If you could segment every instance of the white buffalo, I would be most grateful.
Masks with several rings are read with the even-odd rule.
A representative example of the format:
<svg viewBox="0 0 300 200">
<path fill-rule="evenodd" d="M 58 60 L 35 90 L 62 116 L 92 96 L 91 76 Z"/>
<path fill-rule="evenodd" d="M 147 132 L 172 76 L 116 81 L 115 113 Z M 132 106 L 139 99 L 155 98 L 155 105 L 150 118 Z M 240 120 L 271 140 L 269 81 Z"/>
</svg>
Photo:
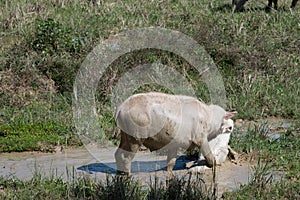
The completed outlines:
<svg viewBox="0 0 300 200">
<path fill-rule="evenodd" d="M 195 146 L 199 148 L 202 154 L 206 160 L 209 167 L 213 166 L 215 162 L 215 158 L 209 145 L 209 141 L 216 137 L 223 131 L 221 129 L 224 122 L 234 116 L 236 112 L 227 112 L 219 106 L 215 105 L 207 105 L 193 97 L 178 95 L 172 95 L 160 93 L 141 93 L 130 97 L 119 106 L 115 113 L 115 122 L 121 130 L 121 142 L 115 154 L 118 173 L 130 173 L 131 162 L 135 154 L 142 145 L 150 149 L 150 151 L 161 150 L 167 151 L 167 171 L 172 171 L 175 164 L 178 148 L 188 149 Z"/>
</svg>

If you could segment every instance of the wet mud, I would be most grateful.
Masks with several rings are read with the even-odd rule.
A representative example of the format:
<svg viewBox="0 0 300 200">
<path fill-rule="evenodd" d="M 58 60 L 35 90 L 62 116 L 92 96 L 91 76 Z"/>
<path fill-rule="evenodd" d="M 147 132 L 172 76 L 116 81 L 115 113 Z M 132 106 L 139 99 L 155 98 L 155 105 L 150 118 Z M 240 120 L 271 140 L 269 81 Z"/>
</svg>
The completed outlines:
<svg viewBox="0 0 300 200">
<path fill-rule="evenodd" d="M 117 147 L 105 148 L 95 148 L 67 149 L 61 152 L 51 154 L 47 153 L 32 152 L 12 153 L 4 153 L 0 154 L 0 175 L 6 177 L 16 177 L 20 179 L 31 179 L 35 174 L 47 177 L 61 178 L 65 180 L 70 180 L 75 177 L 84 176 L 96 177 L 104 180 L 107 175 L 112 175 L 116 174 L 116 164 L 114 158 L 114 153 Z M 154 180 L 157 175 L 158 180 L 163 182 L 167 179 L 168 175 L 166 171 L 166 156 L 157 155 L 149 152 L 138 152 L 132 163 L 132 176 L 143 184 L 148 185 Z M 225 191 L 238 189 L 241 184 L 247 184 L 251 175 L 251 164 L 245 161 L 235 164 L 228 160 L 220 166 L 217 166 L 216 175 L 216 181 L 219 195 Z M 187 159 L 185 155 L 180 155 L 177 159 L 174 169 L 174 174 L 178 176 L 184 176 L 188 174 L 188 170 L 186 167 L 186 163 L 192 161 Z M 209 187 L 212 182 L 212 169 L 207 169 L 200 174 Z"/>
<path fill-rule="evenodd" d="M 114 155 L 117 147 L 98 147 L 93 145 L 80 148 L 72 149 L 74 148 L 66 149 L 62 152 L 52 153 L 28 152 L 16 153 L 0 153 L 0 176 L 9 177 L 16 177 L 20 179 L 31 179 L 35 174 L 48 177 L 61 178 L 67 181 L 80 176 L 89 176 L 104 180 L 106 176 L 116 174 L 116 165 Z M 216 167 L 216 180 L 218 191 L 218 197 L 225 191 L 238 189 L 241 185 L 248 184 L 251 179 L 253 166 L 257 165 L 257 159 L 240 159 L 236 164 L 228 160 L 220 166 Z M 133 176 L 143 184 L 148 185 L 153 181 L 156 176 L 163 182 L 167 179 L 166 164 L 166 156 L 158 155 L 146 151 L 137 153 L 132 163 L 131 171 Z M 284 121 L 272 120 L 268 122 L 269 126 L 265 126 L 266 132 L 270 137 L 270 139 L 274 138 L 279 139 L 281 131 L 290 128 L 292 123 Z M 178 176 L 183 176 L 187 175 L 189 170 L 186 168 L 186 164 L 192 161 L 187 159 L 185 155 L 179 155 L 174 170 L 174 174 Z M 243 135 L 243 131 L 247 131 L 247 127 L 255 126 L 256 124 L 260 124 L 263 122 L 249 122 L 236 120 L 236 126 L 239 135 Z M 200 174 L 208 186 L 212 183 L 212 169 L 207 169 Z M 256 157 L 252 155 L 245 155 L 248 157 Z"/>
</svg>

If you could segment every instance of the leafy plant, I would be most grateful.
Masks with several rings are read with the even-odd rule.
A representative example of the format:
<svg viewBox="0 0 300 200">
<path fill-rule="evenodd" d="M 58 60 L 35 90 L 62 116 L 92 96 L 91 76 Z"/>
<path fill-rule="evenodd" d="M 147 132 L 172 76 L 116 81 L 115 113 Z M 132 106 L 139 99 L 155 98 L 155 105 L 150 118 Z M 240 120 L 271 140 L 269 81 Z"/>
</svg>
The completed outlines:
<svg viewBox="0 0 300 200">
<path fill-rule="evenodd" d="M 74 36 L 76 35 L 73 30 L 69 27 L 64 26 L 60 23 L 51 18 L 44 20 L 37 18 L 35 22 L 35 32 L 31 39 L 30 44 L 33 50 L 41 52 L 45 54 L 49 54 L 54 55 L 52 54 L 65 51 L 70 52 L 78 51 L 79 47 L 85 43 L 82 41 L 80 36 Z"/>
<path fill-rule="evenodd" d="M 35 121 L 37 122 L 25 123 L 27 124 L 18 123 L 14 124 L 0 125 L 0 152 L 25 151 L 31 150 L 36 151 L 53 151 L 54 147 L 59 144 L 64 144 L 70 133 L 70 130 L 63 124 L 55 122 L 47 121 Z"/>
</svg>

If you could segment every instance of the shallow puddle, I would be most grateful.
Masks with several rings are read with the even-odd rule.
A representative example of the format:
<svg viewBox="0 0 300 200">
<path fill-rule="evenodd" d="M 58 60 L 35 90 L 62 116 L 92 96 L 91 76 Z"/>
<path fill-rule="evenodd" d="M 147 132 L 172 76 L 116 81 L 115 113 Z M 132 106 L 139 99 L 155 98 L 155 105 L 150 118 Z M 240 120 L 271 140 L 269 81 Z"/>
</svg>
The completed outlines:
<svg viewBox="0 0 300 200">
<path fill-rule="evenodd" d="M 75 177 L 86 175 L 104 180 L 107 175 L 114 175 L 116 172 L 116 164 L 114 158 L 114 153 L 118 147 L 101 148 L 94 146 L 89 146 L 85 148 L 71 149 L 67 149 L 62 152 L 54 153 L 23 152 L 21 153 L 0 153 L 0 176 L 9 177 L 16 177 L 22 179 L 30 179 L 36 174 L 48 177 L 59 178 L 66 180 L 71 180 Z M 167 179 L 166 166 L 166 156 L 161 156 L 148 152 L 138 152 L 132 163 L 132 175 L 142 183 L 147 186 L 157 177 L 163 182 Z M 238 189 L 241 184 L 248 184 L 252 174 L 252 167 L 257 164 L 245 161 L 235 164 L 227 160 L 225 163 L 217 167 L 216 174 L 216 180 L 219 197 L 225 191 Z M 237 121 L 235 126 L 241 136 L 243 130 L 247 132 L 247 128 L 263 124 L 265 121 L 266 127 L 262 126 L 271 139 L 280 139 L 280 134 L 292 126 L 291 122 L 283 120 L 272 119 L 258 122 Z M 183 155 L 177 159 L 174 173 L 179 176 L 184 176 L 188 174 L 188 169 L 185 168 L 187 162 L 191 162 Z M 212 170 L 208 169 L 200 175 L 209 187 L 212 182 Z"/>
<path fill-rule="evenodd" d="M 88 175 L 92 177 L 96 177 L 104 180 L 107 175 L 114 175 L 116 172 L 116 166 L 114 158 L 114 154 L 116 147 L 111 148 L 96 148 L 88 150 L 84 148 L 80 149 L 68 149 L 63 152 L 51 154 L 47 153 L 26 152 L 20 153 L 4 153 L 0 154 L 0 175 L 7 177 L 16 177 L 22 179 L 31 179 L 35 173 L 43 176 L 56 178 L 59 177 L 65 180 L 70 180 L 74 177 L 84 175 Z M 139 152 L 136 156 L 132 163 L 132 175 L 146 185 L 149 185 L 151 181 L 150 176 L 153 181 L 156 175 L 160 181 L 165 181 L 167 176 L 166 169 L 166 156 L 158 156 L 149 152 Z M 238 189 L 240 184 L 247 184 L 251 173 L 251 164 L 244 162 L 241 164 L 234 164 L 229 161 L 227 161 L 217 168 L 217 174 L 216 181 L 218 185 L 218 193 L 220 194 L 228 190 Z M 188 170 L 185 167 L 185 163 L 189 161 L 184 156 L 180 156 L 177 160 L 174 170 L 175 174 L 180 176 L 187 175 Z M 209 184 L 212 182 L 212 170 L 208 169 L 202 175 L 205 182 Z"/>
</svg>

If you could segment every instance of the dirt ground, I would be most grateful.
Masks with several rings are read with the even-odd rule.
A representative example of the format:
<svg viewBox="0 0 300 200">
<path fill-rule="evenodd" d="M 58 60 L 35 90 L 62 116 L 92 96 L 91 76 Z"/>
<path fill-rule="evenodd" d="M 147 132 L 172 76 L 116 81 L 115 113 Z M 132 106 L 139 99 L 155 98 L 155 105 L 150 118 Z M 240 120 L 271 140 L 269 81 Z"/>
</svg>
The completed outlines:
<svg viewBox="0 0 300 200">
<path fill-rule="evenodd" d="M 72 180 L 73 177 L 86 176 L 95 177 L 98 179 L 105 179 L 107 175 L 114 175 L 116 172 L 116 166 L 114 156 L 117 146 L 105 147 L 99 147 L 91 145 L 80 148 L 68 148 L 62 151 L 55 153 L 27 152 L 17 153 L 0 153 L 0 176 L 9 177 L 16 177 L 20 179 L 31 179 L 35 173 L 47 177 L 62 178 L 65 180 Z M 241 184 L 247 184 L 251 179 L 253 166 L 257 165 L 257 155 L 254 151 L 251 155 L 240 155 L 237 164 L 228 160 L 220 166 L 217 166 L 216 175 L 216 181 L 218 189 L 218 197 L 225 191 L 238 189 Z M 166 169 L 166 156 L 158 155 L 146 151 L 138 152 L 133 161 L 131 169 L 133 176 L 146 186 L 150 184 L 154 179 L 156 175 L 160 181 L 164 182 L 168 176 Z M 184 176 L 188 174 L 189 169 L 186 168 L 186 164 L 193 161 L 187 159 L 186 155 L 179 155 L 174 170 L 174 174 L 178 176 Z M 277 130 L 286 129 L 291 126 L 290 122 L 274 120 L 269 121 L 269 126 L 266 131 L 272 136 L 276 136 Z M 212 182 L 212 169 L 207 169 L 201 172 L 201 177 L 209 187 Z M 253 126 L 257 123 L 236 120 L 236 127 L 246 127 Z"/>
<path fill-rule="evenodd" d="M 53 153 L 26 152 L 18 153 L 4 153 L 0 154 L 0 175 L 7 177 L 16 177 L 22 179 L 31 179 L 34 174 L 39 174 L 48 177 L 59 177 L 65 180 L 71 180 L 72 177 L 76 177 L 86 175 L 104 180 L 107 175 L 114 175 L 116 172 L 116 166 L 114 158 L 115 147 L 106 148 L 88 147 L 89 148 L 67 149 L 61 152 Z M 155 176 L 159 177 L 159 181 L 165 181 L 167 177 L 166 166 L 166 156 L 161 156 L 148 152 L 138 152 L 132 163 L 132 175 L 142 183 L 142 184 L 149 185 L 151 181 L 150 179 L 154 180 Z M 225 191 L 237 189 L 242 184 L 248 184 L 251 174 L 251 170 L 253 165 L 249 162 L 244 160 L 236 164 L 228 160 L 220 166 L 217 167 L 216 180 L 218 188 L 218 194 L 220 195 Z M 185 164 L 192 161 L 187 159 L 185 155 L 178 156 L 174 170 L 175 175 L 182 176 L 186 175 L 188 171 Z M 212 183 L 212 169 L 207 169 L 201 173 L 201 175 L 208 186 Z"/>
</svg>

